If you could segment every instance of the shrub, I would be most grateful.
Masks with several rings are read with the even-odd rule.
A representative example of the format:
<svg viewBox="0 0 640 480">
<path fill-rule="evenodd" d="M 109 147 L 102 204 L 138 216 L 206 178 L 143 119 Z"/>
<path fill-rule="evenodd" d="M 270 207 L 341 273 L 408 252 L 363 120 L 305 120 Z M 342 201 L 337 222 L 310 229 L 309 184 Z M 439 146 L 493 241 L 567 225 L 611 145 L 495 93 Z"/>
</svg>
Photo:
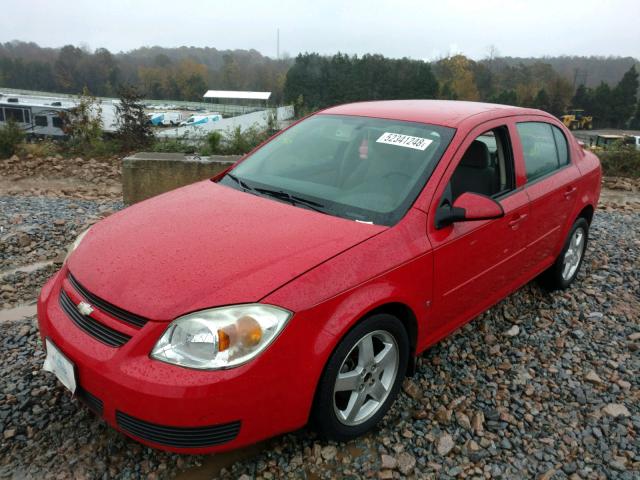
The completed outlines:
<svg viewBox="0 0 640 480">
<path fill-rule="evenodd" d="M 186 134 L 182 137 L 169 139 L 157 139 L 150 148 L 152 151 L 159 152 L 182 153 L 192 153 L 196 152 L 200 155 L 241 155 L 249 152 L 269 137 L 269 133 L 252 127 L 242 131 L 239 126 L 235 128 L 227 130 L 224 135 L 218 131 L 213 131 L 207 135 L 204 139 L 190 139 Z"/>
<path fill-rule="evenodd" d="M 196 148 L 193 144 L 188 142 L 185 138 L 176 138 L 174 139 L 158 139 L 152 144 L 150 149 L 155 152 L 170 153 L 195 153 Z"/>
<path fill-rule="evenodd" d="M 618 176 L 625 177 L 640 178 L 640 151 L 631 146 L 625 146 L 618 149 L 602 151 L 597 153 L 601 163 L 604 175 L 609 176 Z"/>
<path fill-rule="evenodd" d="M 71 147 L 82 149 L 101 140 L 103 132 L 102 129 L 102 108 L 99 100 L 92 96 L 85 87 L 75 107 L 69 110 L 68 114 L 62 116 L 65 124 L 65 132 L 71 137 Z"/>
<path fill-rule="evenodd" d="M 21 156 L 31 155 L 35 157 L 46 157 L 53 156 L 60 153 L 62 150 L 61 146 L 53 140 L 47 138 L 28 143 L 21 143 L 17 149 L 17 153 Z"/>
<path fill-rule="evenodd" d="M 10 157 L 16 153 L 18 146 L 24 139 L 24 133 L 20 127 L 13 121 L 8 121 L 5 125 L 0 128 L 0 158 L 6 158 Z"/>
<path fill-rule="evenodd" d="M 206 143 L 203 153 L 211 155 L 212 154 L 219 154 L 221 151 L 223 136 L 219 131 L 213 131 L 207 136 Z"/>
<path fill-rule="evenodd" d="M 228 132 L 224 139 L 222 147 L 222 153 L 229 155 L 241 155 L 247 153 L 256 147 L 268 138 L 268 133 L 257 129 L 254 126 L 242 131 L 239 125 L 237 127 Z"/>
</svg>

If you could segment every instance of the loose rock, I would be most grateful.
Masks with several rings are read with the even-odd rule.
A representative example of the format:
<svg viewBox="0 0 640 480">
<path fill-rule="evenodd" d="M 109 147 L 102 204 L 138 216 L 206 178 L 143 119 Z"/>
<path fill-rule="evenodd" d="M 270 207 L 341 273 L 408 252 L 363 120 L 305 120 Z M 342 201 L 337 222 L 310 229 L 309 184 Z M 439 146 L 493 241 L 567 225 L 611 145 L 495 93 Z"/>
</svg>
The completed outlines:
<svg viewBox="0 0 640 480">
<path fill-rule="evenodd" d="M 453 448 L 455 444 L 451 435 L 447 434 L 442 434 L 438 439 L 436 447 L 438 454 L 442 456 L 446 456 Z"/>
</svg>

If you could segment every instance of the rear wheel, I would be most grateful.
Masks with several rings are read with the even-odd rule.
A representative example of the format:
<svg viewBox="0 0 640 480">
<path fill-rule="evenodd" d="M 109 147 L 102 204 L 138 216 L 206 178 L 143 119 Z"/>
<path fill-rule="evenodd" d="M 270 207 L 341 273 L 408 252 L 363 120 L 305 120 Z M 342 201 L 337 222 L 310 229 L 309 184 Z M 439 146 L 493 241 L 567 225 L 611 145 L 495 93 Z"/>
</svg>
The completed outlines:
<svg viewBox="0 0 640 480">
<path fill-rule="evenodd" d="M 403 325 L 396 317 L 386 314 L 376 314 L 364 320 L 346 335 L 329 359 L 319 383 L 312 415 L 316 430 L 324 437 L 340 441 L 348 440 L 361 435 L 369 430 L 383 417 L 395 400 L 407 367 L 409 351 L 409 342 L 407 333 Z"/>
<path fill-rule="evenodd" d="M 584 258 L 588 237 L 589 224 L 583 217 L 577 219 L 569 233 L 563 249 L 553 265 L 541 275 L 541 282 L 547 289 L 552 290 L 565 289 L 572 284 L 577 275 Z"/>
</svg>

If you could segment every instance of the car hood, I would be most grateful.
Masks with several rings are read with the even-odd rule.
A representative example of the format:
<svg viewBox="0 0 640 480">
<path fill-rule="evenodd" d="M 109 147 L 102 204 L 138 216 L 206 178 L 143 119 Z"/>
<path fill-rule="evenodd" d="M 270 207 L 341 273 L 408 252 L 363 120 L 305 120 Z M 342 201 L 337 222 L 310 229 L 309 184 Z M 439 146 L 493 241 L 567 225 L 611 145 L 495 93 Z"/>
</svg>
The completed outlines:
<svg viewBox="0 0 640 480">
<path fill-rule="evenodd" d="M 168 321 L 186 313 L 209 307 L 258 301 L 284 284 L 328 259 L 384 230 L 386 227 L 365 224 L 331 216 L 236 190 L 207 180 L 163 194 L 130 207 L 109 217 L 93 226 L 69 259 L 68 267 L 78 282 L 91 293 L 127 311 L 157 321 Z"/>
</svg>

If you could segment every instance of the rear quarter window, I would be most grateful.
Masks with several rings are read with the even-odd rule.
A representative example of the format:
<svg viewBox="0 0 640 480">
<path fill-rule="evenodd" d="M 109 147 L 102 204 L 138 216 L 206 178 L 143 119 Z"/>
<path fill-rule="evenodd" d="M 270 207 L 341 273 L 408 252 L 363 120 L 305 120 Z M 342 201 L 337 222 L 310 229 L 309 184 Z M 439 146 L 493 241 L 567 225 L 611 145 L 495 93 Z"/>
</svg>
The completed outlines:
<svg viewBox="0 0 640 480">
<path fill-rule="evenodd" d="M 552 129 L 556 143 L 558 154 L 559 166 L 563 166 L 569 164 L 569 156 L 568 143 L 566 138 L 559 128 L 552 126 Z"/>
</svg>

